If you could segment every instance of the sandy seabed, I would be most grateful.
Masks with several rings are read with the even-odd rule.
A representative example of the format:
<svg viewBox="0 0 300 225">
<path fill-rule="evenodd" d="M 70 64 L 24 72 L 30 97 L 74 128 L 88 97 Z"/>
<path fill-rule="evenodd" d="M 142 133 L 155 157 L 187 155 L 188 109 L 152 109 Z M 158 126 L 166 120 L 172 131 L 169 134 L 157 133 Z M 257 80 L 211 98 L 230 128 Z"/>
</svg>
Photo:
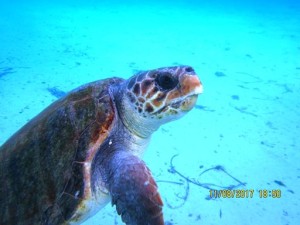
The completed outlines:
<svg viewBox="0 0 300 225">
<path fill-rule="evenodd" d="M 155 134 L 144 158 L 157 181 L 163 199 L 166 224 L 199 224 L 212 225 L 251 224 L 298 225 L 300 220 L 299 192 L 300 186 L 300 144 L 299 140 L 300 128 L 300 7 L 291 3 L 280 5 L 263 3 L 264 5 L 223 3 L 205 4 L 156 2 L 130 3 L 61 3 L 6 4 L 0 9 L 0 144 L 63 93 L 88 82 L 113 76 L 128 77 L 137 71 L 159 67 L 186 64 L 194 67 L 204 85 L 204 93 L 199 97 L 195 109 L 182 119 L 163 126 Z M 109 205 L 84 224 L 122 224 L 114 209 Z M 251 193 L 246 197 L 233 196 L 210 198 L 210 189 L 223 190 L 232 189 L 226 194 Z M 275 195 L 265 198 L 260 196 L 260 190 L 270 191 Z"/>
</svg>

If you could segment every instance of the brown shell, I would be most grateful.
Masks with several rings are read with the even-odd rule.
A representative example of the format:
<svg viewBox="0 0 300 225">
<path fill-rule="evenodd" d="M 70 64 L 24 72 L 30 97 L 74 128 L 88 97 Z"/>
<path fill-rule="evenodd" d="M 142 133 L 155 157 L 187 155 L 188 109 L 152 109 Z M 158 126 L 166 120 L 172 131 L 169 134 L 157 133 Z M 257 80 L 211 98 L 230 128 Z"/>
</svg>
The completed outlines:
<svg viewBox="0 0 300 225">
<path fill-rule="evenodd" d="M 115 114 L 112 100 L 109 94 L 109 86 L 123 82 L 118 78 L 105 79 L 107 80 L 97 81 L 80 87 L 52 104 L 27 124 L 7 141 L 0 149 L 0 224 L 5 225 L 52 224 L 62 224 L 73 216 L 75 211 L 89 194 L 86 187 L 90 183 L 86 179 L 87 175 L 84 167 L 85 163 L 91 161 L 97 149 L 109 133 L 112 127 Z"/>
</svg>

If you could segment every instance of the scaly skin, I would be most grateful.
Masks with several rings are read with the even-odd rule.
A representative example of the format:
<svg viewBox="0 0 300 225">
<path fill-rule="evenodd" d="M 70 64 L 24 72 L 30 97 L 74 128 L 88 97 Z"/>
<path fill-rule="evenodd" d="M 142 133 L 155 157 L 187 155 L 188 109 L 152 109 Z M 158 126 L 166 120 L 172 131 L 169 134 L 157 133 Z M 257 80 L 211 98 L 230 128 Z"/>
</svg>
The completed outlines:
<svg viewBox="0 0 300 225">
<path fill-rule="evenodd" d="M 150 139 L 152 133 L 159 128 L 159 126 L 167 122 L 180 118 L 192 109 L 197 99 L 198 94 L 202 92 L 202 86 L 193 69 L 187 66 L 181 66 L 179 67 L 168 67 L 142 72 L 132 77 L 113 90 L 113 98 L 115 99 L 117 110 L 123 126 L 116 126 L 122 135 L 126 133 L 131 133 L 131 139 L 123 142 L 117 131 L 111 133 L 115 134 L 107 140 L 113 140 L 111 147 L 103 145 L 103 152 L 112 152 L 107 155 L 98 153 L 100 159 L 94 160 L 100 163 L 95 168 L 102 170 L 102 175 L 109 190 L 112 198 L 112 203 L 116 205 L 117 211 L 122 217 L 122 220 L 128 225 L 164 225 L 162 210 L 163 204 L 157 189 L 157 186 L 149 170 L 146 166 L 143 161 L 138 158 L 142 156 L 143 142 Z M 108 166 L 103 166 L 101 162 L 110 162 Z M 109 158 L 111 160 L 103 160 L 103 157 Z M 133 145 L 138 145 L 141 143 L 136 149 Z M 129 152 L 124 149 L 130 150 Z"/>
<path fill-rule="evenodd" d="M 127 225 L 163 225 L 162 202 L 155 182 L 150 171 L 141 159 L 142 154 L 146 148 L 152 133 L 165 123 L 180 118 L 193 108 L 198 95 L 202 90 L 202 86 L 193 69 L 187 66 L 167 67 L 138 73 L 127 80 L 115 78 L 94 82 L 83 86 L 71 92 L 66 96 L 52 104 L 22 128 L 0 147 L 0 225 L 27 225 L 31 224 L 54 225 L 79 224 L 97 212 L 111 200 Z"/>
</svg>

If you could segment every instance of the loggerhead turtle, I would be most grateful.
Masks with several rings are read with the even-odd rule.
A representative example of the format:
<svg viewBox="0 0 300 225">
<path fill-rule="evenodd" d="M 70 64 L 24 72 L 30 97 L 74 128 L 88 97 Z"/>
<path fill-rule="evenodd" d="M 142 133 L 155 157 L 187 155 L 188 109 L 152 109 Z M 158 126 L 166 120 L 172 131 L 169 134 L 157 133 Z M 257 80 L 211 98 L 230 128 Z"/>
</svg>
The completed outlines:
<svg viewBox="0 0 300 225">
<path fill-rule="evenodd" d="M 119 78 L 112 78 L 89 83 L 74 90 L 52 104 L 29 122 L 0 147 L 0 225 L 46 225 L 79 224 L 96 213 L 111 200 L 126 225 L 163 225 L 162 201 L 157 189 L 157 185 L 145 163 L 140 159 L 150 139 L 152 133 L 161 125 L 169 121 L 179 118 L 192 109 L 197 99 L 198 94 L 202 92 L 202 86 L 192 67 L 186 66 L 166 67 L 138 73 L 127 80 Z"/>
</svg>

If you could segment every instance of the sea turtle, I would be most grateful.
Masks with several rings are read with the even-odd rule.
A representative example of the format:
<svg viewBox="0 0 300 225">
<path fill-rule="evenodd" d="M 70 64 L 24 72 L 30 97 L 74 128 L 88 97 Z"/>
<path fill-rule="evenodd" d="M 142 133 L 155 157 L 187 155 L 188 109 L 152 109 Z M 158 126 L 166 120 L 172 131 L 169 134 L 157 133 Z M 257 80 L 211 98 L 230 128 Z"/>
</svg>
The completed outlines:
<svg viewBox="0 0 300 225">
<path fill-rule="evenodd" d="M 52 104 L 29 122 L 0 147 L 0 225 L 40 225 L 79 224 L 96 213 L 110 201 L 116 206 L 117 211 L 121 216 L 124 223 L 128 225 L 163 225 L 162 201 L 151 173 L 141 158 L 153 132 L 161 125 L 169 121 L 179 118 L 192 109 L 197 99 L 198 94 L 202 92 L 202 85 L 195 73 L 193 68 L 189 66 L 163 67 L 162 68 L 140 72 L 126 80 L 119 78 L 111 78 L 89 83 L 74 90 Z"/>
</svg>

